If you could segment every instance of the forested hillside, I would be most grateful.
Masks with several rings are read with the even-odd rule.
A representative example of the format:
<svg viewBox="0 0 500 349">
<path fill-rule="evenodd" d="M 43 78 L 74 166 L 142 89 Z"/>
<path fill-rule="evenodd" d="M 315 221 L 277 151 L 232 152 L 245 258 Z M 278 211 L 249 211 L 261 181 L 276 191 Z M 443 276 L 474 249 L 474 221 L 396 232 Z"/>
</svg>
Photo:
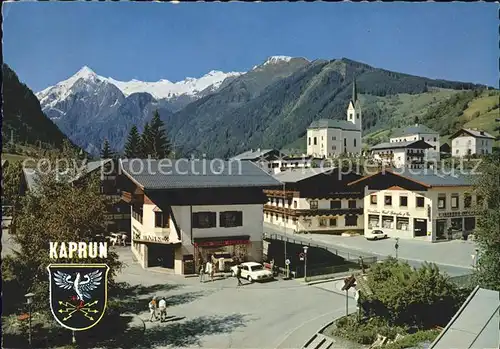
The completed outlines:
<svg viewBox="0 0 500 349">
<path fill-rule="evenodd" d="M 4 64 L 2 68 L 3 93 L 2 94 L 3 102 L 2 135 L 4 148 L 13 135 L 15 144 L 20 145 L 30 145 L 47 149 L 59 148 L 67 138 L 65 134 L 50 120 L 47 118 L 41 110 L 39 101 L 32 91 L 24 84 L 20 82 L 16 74 L 8 65 Z"/>
<path fill-rule="evenodd" d="M 238 78 L 229 83 L 224 89 L 189 105 L 183 110 L 166 119 L 166 124 L 174 143 L 186 154 L 196 153 L 211 156 L 229 156 L 251 148 L 280 148 L 294 142 L 305 134 L 307 126 L 313 121 L 321 118 L 344 119 L 347 105 L 351 97 L 352 81 L 356 79 L 359 92 L 369 99 L 374 97 L 389 98 L 393 95 L 402 94 L 417 95 L 439 89 L 450 89 L 457 90 L 479 88 L 480 85 L 423 78 L 379 69 L 347 59 L 329 61 L 320 60 L 312 62 L 298 69 L 290 75 L 272 83 L 254 96 L 249 91 L 247 83 Z M 373 107 L 364 109 L 363 122 L 364 128 L 373 130 L 388 125 L 392 114 L 372 102 Z M 435 94 L 437 102 L 449 94 Z"/>
</svg>

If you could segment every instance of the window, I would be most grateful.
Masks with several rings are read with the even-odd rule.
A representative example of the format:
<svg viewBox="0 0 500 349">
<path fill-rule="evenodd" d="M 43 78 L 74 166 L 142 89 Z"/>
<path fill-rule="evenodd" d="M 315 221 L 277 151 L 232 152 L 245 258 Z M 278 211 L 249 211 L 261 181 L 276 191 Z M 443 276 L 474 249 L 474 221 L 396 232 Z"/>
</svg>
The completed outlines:
<svg viewBox="0 0 500 349">
<path fill-rule="evenodd" d="M 370 195 L 370 204 L 372 205 L 376 205 L 377 203 L 377 195 Z"/>
<path fill-rule="evenodd" d="M 463 218 L 452 218 L 451 221 L 451 226 L 453 230 L 455 230 L 462 231 L 463 227 Z"/>
<path fill-rule="evenodd" d="M 475 229 L 476 225 L 476 221 L 475 217 L 465 217 L 464 220 L 464 230 L 467 231 L 471 231 Z"/>
<path fill-rule="evenodd" d="M 472 198 L 470 194 L 465 194 L 464 197 L 464 208 L 470 208 L 472 203 Z"/>
<path fill-rule="evenodd" d="M 220 227 L 233 227 L 242 226 L 242 211 L 228 211 L 224 212 L 220 212 L 219 216 L 220 222 Z"/>
<path fill-rule="evenodd" d="M 439 194 L 438 199 L 438 209 L 446 209 L 446 196 L 443 194 Z"/>
<path fill-rule="evenodd" d="M 336 227 L 337 225 L 337 218 L 330 218 L 329 221 L 329 226 L 332 227 Z"/>
<path fill-rule="evenodd" d="M 354 147 L 356 147 L 356 139 L 354 139 Z"/>
<path fill-rule="evenodd" d="M 336 136 L 333 136 L 332 139 L 333 140 L 335 141 L 336 140 Z"/>
<path fill-rule="evenodd" d="M 347 140 L 348 139 L 344 138 L 344 147 L 348 146 L 347 145 Z"/>
<path fill-rule="evenodd" d="M 132 216 L 136 221 L 139 221 L 142 225 L 143 221 L 143 212 L 142 207 L 138 208 L 139 207 L 133 207 Z"/>
<path fill-rule="evenodd" d="M 360 114 L 358 112 L 357 114 L 357 119 L 361 118 L 360 117 Z"/>
<path fill-rule="evenodd" d="M 193 213 L 192 218 L 193 216 L 193 223 L 192 221 L 193 228 L 209 228 L 216 227 L 216 213 L 214 212 L 195 212 L 197 213 Z"/>
<path fill-rule="evenodd" d="M 438 141 L 437 140 L 436 136 L 435 138 L 434 136 L 434 142 Z"/>
<path fill-rule="evenodd" d="M 402 207 L 407 207 L 408 205 L 408 201 L 407 203 L 408 199 L 407 196 L 400 196 L 400 201 L 399 206 Z"/>
<path fill-rule="evenodd" d="M 314 137 L 314 145 L 317 145 L 317 137 Z"/>
<path fill-rule="evenodd" d="M 169 227 L 169 217 L 168 215 L 163 213 L 164 212 L 154 212 L 155 214 L 155 227 L 160 228 L 165 228 Z"/>
<path fill-rule="evenodd" d="M 341 207 L 341 201 L 339 200 L 333 200 L 331 201 L 330 202 L 330 209 L 340 209 Z"/>
<path fill-rule="evenodd" d="M 310 209 L 318 209 L 318 201 L 314 200 L 310 201 Z"/>
<path fill-rule="evenodd" d="M 382 216 L 382 228 L 391 229 L 395 228 L 394 227 L 394 217 L 392 216 Z"/>
<path fill-rule="evenodd" d="M 368 218 L 368 225 L 369 229 L 378 228 L 379 226 L 380 217 L 377 215 L 369 215 Z"/>
<path fill-rule="evenodd" d="M 454 209 L 458 209 L 459 207 L 459 195 L 457 194 L 452 194 L 451 199 L 451 208 Z"/>
<path fill-rule="evenodd" d="M 293 206 L 296 210 L 297 206 L 297 201 L 294 201 L 293 204 Z"/>
<path fill-rule="evenodd" d="M 349 115 L 349 119 L 352 120 L 353 119 L 353 115 L 351 112 Z"/>
<path fill-rule="evenodd" d="M 321 140 L 323 141 L 323 136 L 321 136 Z"/>
<path fill-rule="evenodd" d="M 308 144 L 311 145 L 311 137 L 309 137 L 308 140 Z"/>
<path fill-rule="evenodd" d="M 352 209 L 356 208 L 357 204 L 356 206 L 356 200 L 349 200 L 348 203 L 348 208 L 352 208 Z"/>
<path fill-rule="evenodd" d="M 357 215 L 348 215 L 346 216 L 345 217 L 345 226 L 357 226 Z"/>
<path fill-rule="evenodd" d="M 327 225 L 327 219 L 325 218 L 319 218 L 319 226 L 322 227 L 326 227 Z"/>
<path fill-rule="evenodd" d="M 396 220 L 396 228 L 397 230 L 408 231 L 409 229 L 409 218 L 403 217 L 397 217 Z"/>
<path fill-rule="evenodd" d="M 484 201 L 482 196 L 481 195 L 477 195 L 476 199 L 477 203 L 477 206 L 481 208 L 484 206 Z"/>
<path fill-rule="evenodd" d="M 334 144 L 332 147 L 332 150 L 336 150 L 336 146 Z"/>
<path fill-rule="evenodd" d="M 392 197 L 391 195 L 387 195 L 385 196 L 384 197 L 384 205 L 387 206 L 392 206 Z"/>
</svg>

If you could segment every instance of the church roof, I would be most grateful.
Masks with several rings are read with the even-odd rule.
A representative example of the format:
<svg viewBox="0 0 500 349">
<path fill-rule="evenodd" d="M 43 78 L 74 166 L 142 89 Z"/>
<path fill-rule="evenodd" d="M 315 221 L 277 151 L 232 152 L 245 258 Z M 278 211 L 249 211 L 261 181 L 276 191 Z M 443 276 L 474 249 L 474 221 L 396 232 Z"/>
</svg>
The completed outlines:
<svg viewBox="0 0 500 349">
<path fill-rule="evenodd" d="M 324 119 L 320 119 L 320 120 L 313 121 L 308 128 L 309 129 L 331 128 L 333 128 L 350 131 L 360 131 L 353 123 L 343 120 Z"/>
</svg>

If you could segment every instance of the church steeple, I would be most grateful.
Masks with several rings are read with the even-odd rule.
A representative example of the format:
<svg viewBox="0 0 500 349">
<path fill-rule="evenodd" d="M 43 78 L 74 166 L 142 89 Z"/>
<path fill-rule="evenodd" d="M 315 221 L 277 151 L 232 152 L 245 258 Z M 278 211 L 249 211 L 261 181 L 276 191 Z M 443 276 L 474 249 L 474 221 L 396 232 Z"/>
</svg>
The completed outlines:
<svg viewBox="0 0 500 349">
<path fill-rule="evenodd" d="M 354 78 L 353 83 L 352 96 L 351 98 L 353 103 L 355 104 L 357 101 L 357 90 L 356 81 Z"/>
</svg>

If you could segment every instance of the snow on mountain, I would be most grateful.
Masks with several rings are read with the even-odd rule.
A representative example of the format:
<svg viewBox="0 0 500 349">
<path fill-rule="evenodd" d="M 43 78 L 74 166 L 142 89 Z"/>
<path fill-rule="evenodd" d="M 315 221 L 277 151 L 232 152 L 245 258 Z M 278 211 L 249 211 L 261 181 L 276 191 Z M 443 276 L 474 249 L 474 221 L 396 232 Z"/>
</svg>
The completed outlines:
<svg viewBox="0 0 500 349">
<path fill-rule="evenodd" d="M 294 57 L 286 56 L 280 55 L 282 56 L 272 56 L 267 58 L 265 62 L 259 65 L 254 66 L 252 69 L 253 70 L 259 68 L 261 68 L 267 65 L 274 64 L 283 63 L 281 62 L 287 63 L 291 61 Z"/>
<path fill-rule="evenodd" d="M 156 82 L 144 82 L 135 79 L 127 82 L 119 81 L 108 77 L 108 81 L 116 86 L 127 96 L 133 93 L 140 92 L 145 92 L 149 93 L 154 97 L 158 99 L 168 99 L 182 95 L 194 96 L 212 85 L 214 91 L 218 88 L 227 77 L 235 77 L 244 74 L 239 72 L 232 72 L 226 73 L 214 70 L 198 79 L 189 77 L 184 80 L 175 83 L 168 80 L 163 79 Z"/>
</svg>

